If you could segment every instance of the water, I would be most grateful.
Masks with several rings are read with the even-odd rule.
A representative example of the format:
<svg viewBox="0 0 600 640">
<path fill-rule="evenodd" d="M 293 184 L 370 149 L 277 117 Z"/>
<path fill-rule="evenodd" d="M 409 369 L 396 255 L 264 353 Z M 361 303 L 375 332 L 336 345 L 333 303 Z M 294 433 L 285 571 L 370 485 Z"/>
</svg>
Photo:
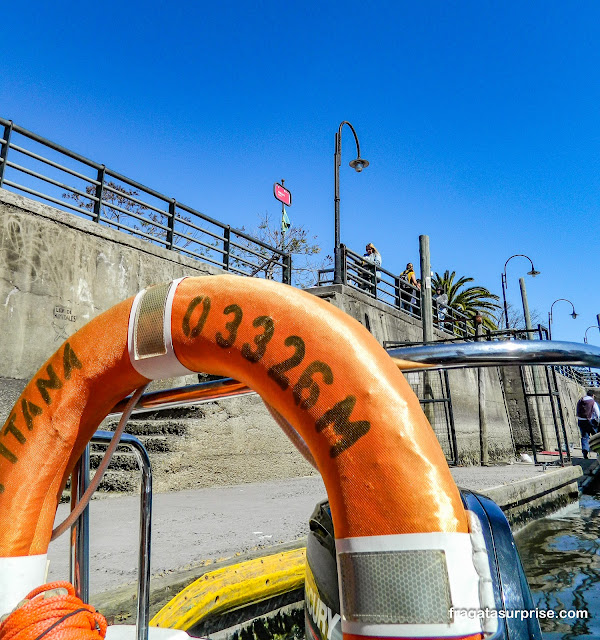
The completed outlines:
<svg viewBox="0 0 600 640">
<path fill-rule="evenodd" d="M 554 515 L 537 521 L 529 525 L 515 536 L 525 571 L 532 591 L 534 602 L 539 609 L 568 610 L 588 610 L 588 619 L 570 620 L 539 620 L 545 640 L 569 639 L 573 638 L 600 639 L 600 493 L 582 496 L 579 505 L 573 505 Z"/>
</svg>

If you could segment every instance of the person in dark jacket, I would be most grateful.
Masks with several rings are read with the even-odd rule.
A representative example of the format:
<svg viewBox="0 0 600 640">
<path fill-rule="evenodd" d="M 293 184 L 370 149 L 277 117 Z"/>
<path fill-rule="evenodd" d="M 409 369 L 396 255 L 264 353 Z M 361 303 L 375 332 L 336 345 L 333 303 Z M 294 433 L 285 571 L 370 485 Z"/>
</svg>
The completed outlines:
<svg viewBox="0 0 600 640">
<path fill-rule="evenodd" d="M 589 437 L 597 432 L 600 419 L 600 409 L 594 397 L 594 389 L 589 389 L 583 397 L 577 402 L 576 412 L 581 438 L 583 457 L 587 459 L 590 451 L 589 442 Z"/>
</svg>

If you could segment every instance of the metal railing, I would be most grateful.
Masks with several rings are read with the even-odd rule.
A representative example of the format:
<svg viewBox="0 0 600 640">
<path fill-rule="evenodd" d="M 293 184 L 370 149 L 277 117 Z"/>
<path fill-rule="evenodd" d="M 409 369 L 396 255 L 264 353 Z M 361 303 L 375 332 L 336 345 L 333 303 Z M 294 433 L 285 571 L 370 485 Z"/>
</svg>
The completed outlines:
<svg viewBox="0 0 600 640">
<path fill-rule="evenodd" d="M 443 305 L 438 305 L 436 300 L 432 300 L 433 312 L 433 325 L 440 330 L 453 335 L 460 339 L 474 338 L 477 332 L 476 325 L 473 317 L 469 317 L 456 309 Z"/>
<path fill-rule="evenodd" d="M 292 271 L 291 255 L 216 220 L 172 198 L 158 192 L 19 126 L 10 121 L 0 118 L 3 133 L 0 139 L 0 187 L 17 191 L 82 217 L 132 235 L 159 246 L 207 263 L 236 274 L 274 279 L 290 284 Z"/>
<path fill-rule="evenodd" d="M 147 640 L 148 632 L 150 597 L 151 522 L 152 516 L 152 474 L 149 456 L 143 444 L 133 435 L 122 433 L 119 444 L 127 447 L 134 452 L 141 474 L 140 499 L 140 518 L 138 564 L 136 640 Z M 72 528 L 70 562 L 70 580 L 75 587 L 77 595 L 85 602 L 89 602 L 89 503 Z M 89 444 L 72 472 L 71 497 L 71 508 L 73 509 L 89 485 Z M 99 430 L 91 438 L 90 443 L 109 445 L 114 435 L 113 432 Z"/>
<path fill-rule="evenodd" d="M 566 365 L 556 366 L 556 372 L 568 378 L 573 380 L 583 387 L 587 387 L 600 388 L 600 373 L 592 371 L 588 368 L 574 367 Z"/>
<path fill-rule="evenodd" d="M 401 277 L 369 262 L 362 256 L 354 252 L 342 244 L 340 249 L 342 261 L 342 271 L 341 275 L 343 284 L 360 291 L 392 307 L 400 310 L 417 319 L 421 319 L 421 300 L 420 289 L 405 281 Z M 464 338 L 475 335 L 475 325 L 473 319 L 457 310 L 446 306 L 438 306 L 434 299 L 433 304 L 433 316 L 434 326 L 445 332 L 460 338 Z M 317 286 L 322 286 L 333 283 L 334 268 L 318 270 L 318 277 Z"/>
</svg>

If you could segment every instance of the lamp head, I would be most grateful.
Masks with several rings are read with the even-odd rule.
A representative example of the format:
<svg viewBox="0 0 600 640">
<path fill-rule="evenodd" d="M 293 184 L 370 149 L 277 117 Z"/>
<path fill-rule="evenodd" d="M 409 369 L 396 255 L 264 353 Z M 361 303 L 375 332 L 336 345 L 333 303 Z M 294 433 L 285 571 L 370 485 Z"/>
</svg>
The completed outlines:
<svg viewBox="0 0 600 640">
<path fill-rule="evenodd" d="M 575 311 L 574 309 L 571 315 L 572 318 L 575 319 L 576 319 L 578 315 Z"/>
<path fill-rule="evenodd" d="M 350 162 L 349 165 L 350 167 L 354 168 L 356 172 L 360 172 L 369 165 L 369 162 L 365 159 L 358 157 Z"/>
<path fill-rule="evenodd" d="M 533 267 L 532 270 L 527 274 L 529 275 L 533 277 L 534 277 L 540 274 L 542 272 L 535 270 Z"/>
</svg>

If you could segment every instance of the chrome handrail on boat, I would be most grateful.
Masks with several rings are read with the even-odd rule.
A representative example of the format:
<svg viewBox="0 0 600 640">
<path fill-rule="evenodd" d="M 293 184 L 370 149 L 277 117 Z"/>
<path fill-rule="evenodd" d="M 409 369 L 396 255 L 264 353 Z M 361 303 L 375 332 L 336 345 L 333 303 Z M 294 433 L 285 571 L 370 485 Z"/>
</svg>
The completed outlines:
<svg viewBox="0 0 600 640">
<path fill-rule="evenodd" d="M 422 346 L 392 348 L 388 352 L 402 371 L 419 371 L 425 369 L 446 369 L 470 367 L 525 365 L 555 365 L 568 364 L 600 368 L 600 348 L 587 344 L 557 341 L 510 340 L 512 341 L 492 341 L 430 344 Z M 256 393 L 246 385 L 230 378 L 215 380 L 188 386 L 145 393 L 132 413 L 203 403 L 236 396 Z M 113 416 L 121 414 L 129 398 L 125 398 L 115 405 L 109 415 Z"/>
<path fill-rule="evenodd" d="M 147 640 L 148 636 L 150 588 L 151 523 L 152 515 L 152 478 L 151 465 L 148 454 L 144 446 L 135 436 L 125 433 L 121 437 L 119 444 L 129 447 L 135 454 L 141 473 L 140 517 L 137 605 L 136 640 Z M 89 602 L 89 504 L 73 526 L 71 540 L 70 577 L 78 596 L 85 602 Z M 89 444 L 84 454 L 77 464 L 72 475 L 71 507 L 83 495 L 89 483 Z M 115 433 L 98 429 L 89 442 L 97 444 L 109 444 Z"/>
<path fill-rule="evenodd" d="M 569 364 L 577 366 L 600 367 L 600 348 L 587 344 L 559 341 L 510 340 L 512 341 L 490 341 L 442 344 L 430 344 L 422 346 L 393 348 L 387 351 L 403 371 L 420 370 L 424 368 L 447 369 L 455 368 L 522 365 L 552 365 Z"/>
</svg>

